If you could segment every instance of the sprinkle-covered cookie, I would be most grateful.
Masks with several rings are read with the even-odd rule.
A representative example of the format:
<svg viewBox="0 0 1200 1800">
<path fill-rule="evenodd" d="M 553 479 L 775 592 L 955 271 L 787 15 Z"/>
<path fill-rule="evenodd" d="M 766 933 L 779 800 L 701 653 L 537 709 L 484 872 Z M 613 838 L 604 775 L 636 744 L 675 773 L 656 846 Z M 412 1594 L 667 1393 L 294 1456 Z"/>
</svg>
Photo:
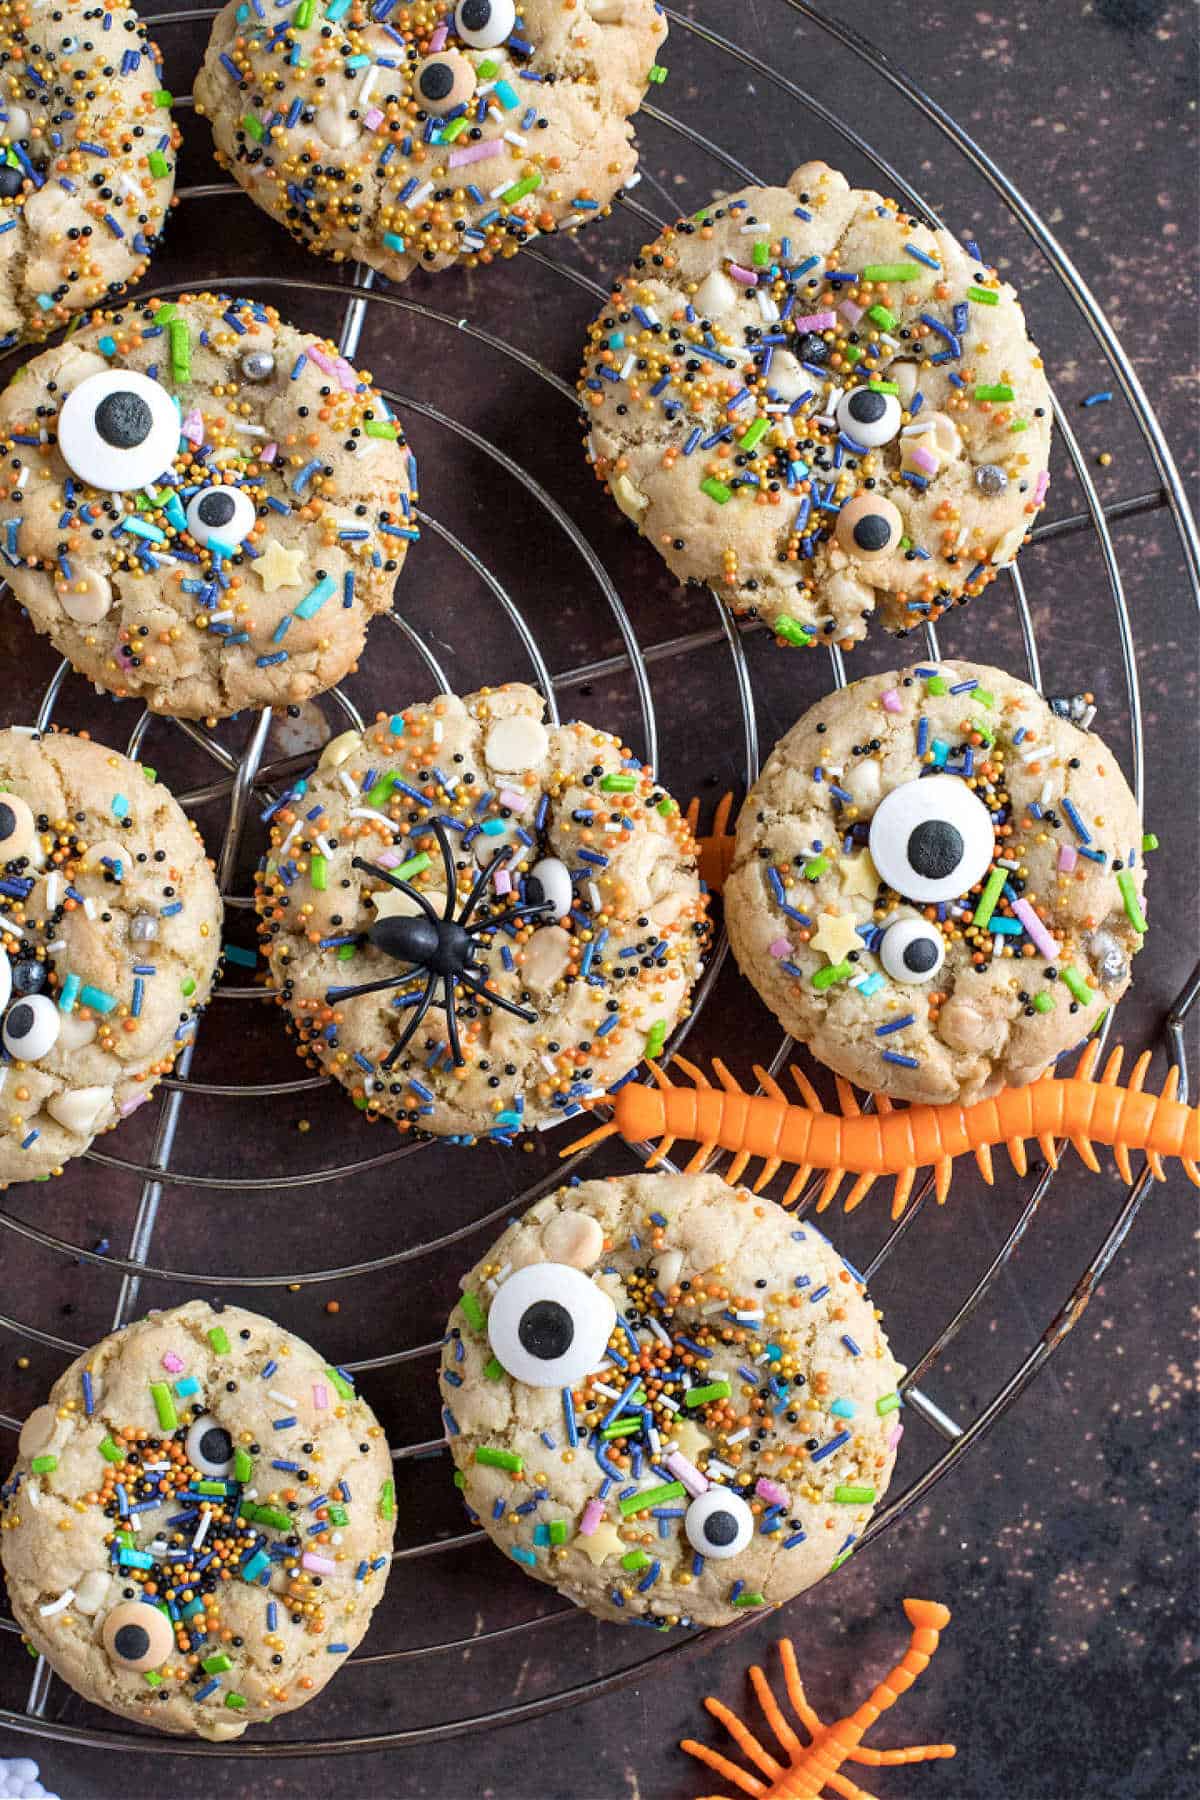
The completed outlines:
<svg viewBox="0 0 1200 1800">
<path fill-rule="evenodd" d="M 169 112 L 172 97 L 163 87 L 161 57 L 130 5 L 86 6 L 79 0 L 10 0 L 0 11 L 0 350 L 25 337 L 40 337 L 65 324 L 72 314 L 102 301 L 145 274 L 172 200 L 179 135 Z"/>
<path fill-rule="evenodd" d="M 634 174 L 637 158 L 631 122 L 649 82 L 666 80 L 654 57 L 668 27 L 654 0 L 477 0 L 398 5 L 392 0 L 301 0 L 285 12 L 263 10 L 258 17 L 238 0 L 231 0 L 218 15 L 195 89 L 199 110 L 209 116 L 219 160 L 261 207 L 315 254 L 367 262 L 394 281 L 459 264 L 471 268 L 510 256 L 537 235 L 578 227 L 608 211 L 613 196 Z"/>
<path fill-rule="evenodd" d="M 1070 722 L 1071 702 L 1048 703 L 1030 687 L 992 667 L 945 661 L 861 680 L 817 703 L 775 747 L 743 806 L 725 896 L 726 923 L 738 964 L 783 1026 L 838 1073 L 868 1089 L 912 1101 L 969 1103 L 1035 1079 L 1052 1061 L 1091 1033 L 1129 986 L 1131 962 L 1144 939 L 1143 856 L 1156 840 L 1143 837 L 1137 806 L 1115 758 L 1098 736 Z"/>
<path fill-rule="evenodd" d="M 92 1139 L 143 1104 L 190 1038 L 196 1014 L 209 997 L 221 945 L 221 902 L 204 846 L 194 825 L 150 770 L 86 738 L 13 729 L 0 732 L 0 1073 L 0 1184 L 43 1178 L 86 1150 Z"/>
<path fill-rule="evenodd" d="M 33 1648 L 88 1702 L 167 1732 L 224 1741 L 306 1703 L 326 1685 L 363 1637 L 387 1579 L 396 1510 L 391 1461 L 380 1425 L 346 1373 L 266 1318 L 241 1309 L 196 1300 L 118 1330 L 73 1362 L 21 1429 L 17 1463 L 0 1492 L 0 1556 L 14 1615 Z"/>
<path fill-rule="evenodd" d="M 900 1436 L 897 1366 L 859 1277 L 810 1224 L 712 1175 L 619 1177 L 560 1188 L 511 1226 L 462 1283 L 463 1296 L 451 1315 L 441 1364 L 443 1419 L 470 1516 L 527 1572 L 603 1618 L 717 1625 L 788 1600 L 846 1559 L 888 1486 Z"/>
<path fill-rule="evenodd" d="M 459 698 L 448 694 L 377 720 L 364 736 L 349 732 L 327 744 L 316 773 L 286 796 L 271 824 L 271 848 L 259 875 L 262 945 L 307 1059 L 335 1076 L 369 1114 L 390 1116 L 401 1131 L 506 1141 L 524 1128 L 551 1126 L 630 1074 L 643 1057 L 656 1057 L 687 1006 L 709 933 L 690 828 L 651 770 L 614 737 L 587 724 L 545 725 L 543 700 L 530 686 L 512 684 Z"/>
<path fill-rule="evenodd" d="M 1050 421 L 1048 386 L 1015 293 L 968 243 L 967 249 L 819 162 L 798 168 L 785 188 L 748 188 L 681 221 L 644 249 L 591 329 L 579 387 L 596 474 L 681 581 L 707 582 L 737 614 L 761 616 L 781 641 L 799 647 L 860 640 L 877 605 L 889 630 L 904 631 L 979 593 L 1013 559 L 1046 495 Z"/>
<path fill-rule="evenodd" d="M 77 669 L 118 696 L 138 696 L 156 711 L 183 717 L 220 717 L 246 707 L 298 703 L 332 686 L 356 665 L 371 616 L 389 609 L 396 574 L 418 533 L 414 512 L 416 472 L 401 426 L 367 376 L 354 371 L 331 342 L 300 332 L 259 302 L 201 294 L 99 314 L 67 341 L 33 358 L 0 397 L 0 545 L 7 579 L 33 621 Z"/>
</svg>

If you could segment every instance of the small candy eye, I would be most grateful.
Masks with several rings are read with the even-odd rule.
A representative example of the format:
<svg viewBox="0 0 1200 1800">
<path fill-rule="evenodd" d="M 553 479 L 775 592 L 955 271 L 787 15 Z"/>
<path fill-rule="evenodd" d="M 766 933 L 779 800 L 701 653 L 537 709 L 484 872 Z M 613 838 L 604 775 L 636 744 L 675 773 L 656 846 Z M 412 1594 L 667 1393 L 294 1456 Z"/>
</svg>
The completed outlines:
<svg viewBox="0 0 1200 1800">
<path fill-rule="evenodd" d="M 895 396 L 866 387 L 860 387 L 842 395 L 836 409 L 836 419 L 840 430 L 855 442 L 867 448 L 881 447 L 896 437 L 901 425 L 901 408 Z"/>
<path fill-rule="evenodd" d="M 28 853 L 34 843 L 36 832 L 33 814 L 27 803 L 16 794 L 0 794 L 0 861 L 9 862 Z"/>
<path fill-rule="evenodd" d="M 569 870 L 559 858 L 544 858 L 536 863 L 526 879 L 525 895 L 526 903 L 532 905 L 545 901 L 549 903 L 554 919 L 561 918 L 570 912 L 573 901 L 573 890 Z"/>
<path fill-rule="evenodd" d="M 230 547 L 240 544 L 253 526 L 256 517 L 253 503 L 243 490 L 225 485 L 207 488 L 194 495 L 188 503 L 186 513 L 188 531 L 201 548 L 207 548 L 213 540 Z"/>
<path fill-rule="evenodd" d="M 684 1523 L 686 1535 L 692 1547 L 704 1556 L 719 1559 L 731 1558 L 740 1553 L 753 1538 L 754 1522 L 750 1507 L 742 1497 L 731 1489 L 713 1485 L 689 1504 Z"/>
<path fill-rule="evenodd" d="M 20 193 L 26 177 L 22 169 L 5 161 L 0 161 L 0 199 L 13 199 Z"/>
<path fill-rule="evenodd" d="M 838 514 L 835 530 L 838 542 L 844 550 L 859 559 L 868 559 L 886 554 L 897 546 L 903 533 L 903 520 L 897 508 L 885 497 L 873 492 L 861 492 L 843 505 Z"/>
<path fill-rule="evenodd" d="M 986 807 L 965 782 L 956 776 L 938 775 L 906 782 L 885 797 L 872 818 L 869 831 L 869 852 L 883 881 L 908 899 L 926 903 L 945 901 L 966 893 L 987 872 L 994 850 L 994 828 Z"/>
<path fill-rule="evenodd" d="M 417 100 L 426 112 L 435 115 L 442 115 L 466 104 L 476 91 L 476 76 L 473 66 L 458 51 L 445 51 L 427 59 L 418 67 L 414 84 Z"/>
<path fill-rule="evenodd" d="M 18 1000 L 10 1009 L 5 1019 L 2 1034 L 4 1047 L 11 1056 L 26 1061 L 35 1061 L 47 1054 L 58 1039 L 60 1028 L 60 1014 L 54 1003 L 46 995 L 36 994 L 30 997 Z"/>
<path fill-rule="evenodd" d="M 189 1428 L 186 1441 L 186 1452 L 189 1460 L 202 1475 L 214 1478 L 226 1477 L 232 1467 L 234 1451 L 231 1435 L 209 1415 L 205 1414 L 195 1420 Z"/>
<path fill-rule="evenodd" d="M 485 49 L 497 47 L 507 39 L 514 28 L 516 16 L 513 0 L 459 0 L 454 16 L 456 34 L 472 48 Z"/>
<path fill-rule="evenodd" d="M 937 927 L 922 919 L 906 918 L 897 921 L 886 930 L 878 953 L 885 970 L 896 981 L 906 984 L 919 984 L 929 981 L 940 969 L 944 960 L 944 939 Z"/>
<path fill-rule="evenodd" d="M 563 1264 L 544 1262 L 518 1269 L 500 1286 L 487 1318 L 488 1338 L 496 1357 L 511 1376 L 532 1387 L 573 1386 L 602 1361 L 616 1317 L 614 1303 L 592 1280 L 578 1270 Z"/>
<path fill-rule="evenodd" d="M 146 1672 L 160 1667 L 175 1650 L 174 1634 L 169 1619 L 154 1604 L 134 1600 L 117 1605 L 105 1618 L 101 1632 L 101 1640 L 109 1660 L 115 1667 L 134 1672 Z"/>
<path fill-rule="evenodd" d="M 73 474 L 92 487 L 113 492 L 131 491 L 152 482 L 171 466 L 178 449 L 180 422 L 177 407 L 165 389 L 148 377 L 133 370 L 109 369 L 85 378 L 63 401 L 58 420 L 58 449 Z"/>
</svg>

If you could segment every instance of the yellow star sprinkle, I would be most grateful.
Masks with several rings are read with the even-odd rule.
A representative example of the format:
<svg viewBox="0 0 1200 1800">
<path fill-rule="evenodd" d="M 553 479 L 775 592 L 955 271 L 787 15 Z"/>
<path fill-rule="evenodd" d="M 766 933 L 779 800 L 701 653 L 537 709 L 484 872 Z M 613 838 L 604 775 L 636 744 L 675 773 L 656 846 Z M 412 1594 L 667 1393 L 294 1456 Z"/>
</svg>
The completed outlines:
<svg viewBox="0 0 1200 1800">
<path fill-rule="evenodd" d="M 279 588 L 302 585 L 303 579 L 304 552 L 301 548 L 289 549 L 273 537 L 268 537 L 262 555 L 253 563 L 253 569 L 260 579 L 265 592 L 272 592 Z"/>
<path fill-rule="evenodd" d="M 628 1551 L 629 1546 L 620 1536 L 612 1521 L 604 1520 L 591 1535 L 577 1535 L 573 1541 L 577 1548 L 587 1555 L 593 1566 L 597 1566 L 610 1557 L 622 1555 Z"/>
<path fill-rule="evenodd" d="M 810 946 L 824 953 L 832 964 L 841 963 L 850 950 L 861 950 L 865 947 L 856 929 L 856 922 L 851 915 L 842 913 L 832 914 L 825 913 L 821 915 L 818 927 L 810 939 Z"/>
<path fill-rule="evenodd" d="M 873 903 L 876 895 L 879 883 L 878 873 L 868 850 L 864 849 L 853 857 L 843 857 L 836 866 L 841 889 L 847 896 L 860 896 Z"/>
</svg>

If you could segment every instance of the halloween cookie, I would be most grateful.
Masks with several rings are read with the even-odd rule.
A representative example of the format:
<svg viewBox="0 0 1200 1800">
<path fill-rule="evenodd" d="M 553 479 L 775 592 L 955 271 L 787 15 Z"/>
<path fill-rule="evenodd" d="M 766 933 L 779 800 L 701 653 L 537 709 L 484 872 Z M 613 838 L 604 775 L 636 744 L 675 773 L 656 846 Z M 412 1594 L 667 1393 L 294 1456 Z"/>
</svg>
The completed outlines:
<svg viewBox="0 0 1200 1800">
<path fill-rule="evenodd" d="M 992 667 L 945 661 L 858 681 L 814 706 L 775 747 L 742 809 L 725 895 L 726 924 L 739 966 L 784 1027 L 838 1073 L 868 1089 L 912 1101 L 969 1103 L 1031 1080 L 1092 1031 L 1129 985 L 1131 962 L 1143 940 L 1143 835 L 1137 807 L 1115 758 L 1097 735 L 1081 730 L 1029 687 Z"/>
<path fill-rule="evenodd" d="M 153 773 L 102 745 L 62 733 L 43 736 L 12 728 L 0 733 L 0 1074 L 0 1185 L 50 1175 L 148 1098 L 190 1037 L 196 1011 L 208 1000 L 221 945 L 221 900 L 197 830 Z"/>
<path fill-rule="evenodd" d="M 631 122 L 649 82 L 666 79 L 654 58 L 668 27 L 654 0 L 521 0 L 433 0 L 419 7 L 316 5 L 307 0 L 288 17 L 248 14 L 238 0 L 231 0 L 218 15 L 194 93 L 212 126 L 218 158 L 258 205 L 315 254 L 369 263 L 393 281 L 459 264 L 471 268 L 510 256 L 537 235 L 577 227 L 606 212 L 615 194 L 633 175 L 637 159 Z"/>
<path fill-rule="evenodd" d="M 163 86 L 160 55 L 130 5 L 88 8 L 76 0 L 23 0 L 0 14 L 0 348 L 59 329 L 72 314 L 106 299 L 145 274 L 172 199 L 179 134 L 170 117 L 171 96 Z"/>
<path fill-rule="evenodd" d="M 204 294 L 98 314 L 66 342 L 35 357 L 0 396 L 0 544 L 7 579 L 34 622 L 79 671 L 120 697 L 138 696 L 159 713 L 216 718 L 249 707 L 301 702 L 333 685 L 355 666 L 371 616 L 389 609 L 395 577 L 414 538 L 415 465 L 400 426 L 379 394 L 325 341 L 299 331 L 257 302 Z"/>
<path fill-rule="evenodd" d="M 643 251 L 591 328 L 579 389 L 588 428 L 587 449 L 598 476 L 681 581 L 708 582 L 736 613 L 760 616 L 782 641 L 797 646 L 860 640 L 877 605 L 889 629 L 902 631 L 978 594 L 1015 555 L 1046 495 L 1050 424 L 1048 386 L 1015 293 L 978 255 L 819 162 L 799 167 L 785 188 L 746 189 L 678 223 Z"/>
<path fill-rule="evenodd" d="M 361 1640 L 387 1580 L 395 1513 L 391 1461 L 381 1428 L 346 1374 L 270 1320 L 238 1308 L 196 1300 L 146 1318 L 106 1338 L 71 1364 L 21 1429 L 17 1463 L 0 1492 L 0 1554 L 14 1615 L 31 1645 L 84 1700 L 170 1733 L 225 1741 L 308 1702 L 327 1684 Z"/>
<path fill-rule="evenodd" d="M 459 698 L 448 694 L 378 720 L 363 737 L 350 732 L 327 745 L 316 773 L 291 794 L 274 819 L 257 897 L 263 948 L 306 1057 L 336 1077 L 371 1115 L 388 1115 L 402 1131 L 505 1141 L 524 1128 L 552 1125 L 656 1055 L 685 1011 L 709 934 L 690 828 L 649 769 L 612 735 L 586 724 L 545 725 L 542 698 L 526 685 L 511 684 Z"/>
<path fill-rule="evenodd" d="M 451 1315 L 440 1366 L 445 1426 L 466 1506 L 502 1550 L 534 1576 L 601 1617 L 717 1625 L 790 1599 L 847 1558 L 889 1483 L 899 1438 L 900 1374 L 860 1279 L 813 1226 L 715 1176 L 637 1175 L 560 1188 L 511 1226 L 462 1283 L 463 1297 Z"/>
</svg>

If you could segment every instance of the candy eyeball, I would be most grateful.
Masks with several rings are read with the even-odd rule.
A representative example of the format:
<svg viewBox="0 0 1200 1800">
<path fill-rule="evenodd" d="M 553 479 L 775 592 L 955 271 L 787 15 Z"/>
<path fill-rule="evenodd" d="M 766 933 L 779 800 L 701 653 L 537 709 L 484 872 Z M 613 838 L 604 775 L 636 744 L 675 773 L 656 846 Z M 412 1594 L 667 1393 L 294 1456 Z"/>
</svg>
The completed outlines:
<svg viewBox="0 0 1200 1800">
<path fill-rule="evenodd" d="M 214 541 L 232 547 L 240 544 L 252 529 L 256 516 L 254 504 L 245 492 L 238 488 L 222 485 L 203 489 L 189 500 L 186 510 L 187 529 L 200 548 L 206 548 Z"/>
<path fill-rule="evenodd" d="M 940 969 L 944 960 L 944 939 L 937 927 L 924 919 L 907 918 L 896 921 L 885 931 L 878 953 L 885 970 L 893 980 L 905 984 L 920 984 L 929 981 Z"/>
<path fill-rule="evenodd" d="M 500 46 L 513 31 L 516 19 L 514 0 L 460 0 L 454 12 L 454 25 L 456 33 L 463 42 L 476 49 L 490 49 Z"/>
<path fill-rule="evenodd" d="M 903 521 L 900 512 L 890 500 L 874 492 L 866 491 L 857 494 L 843 505 L 838 514 L 835 529 L 837 540 L 843 550 L 860 560 L 882 556 L 896 548 L 903 533 Z"/>
<path fill-rule="evenodd" d="M 0 199 L 14 199 L 21 191 L 26 178 L 24 172 L 19 166 L 15 166 L 3 160 L 0 164 Z"/>
<path fill-rule="evenodd" d="M 430 57 L 419 65 L 414 78 L 414 93 L 419 104 L 426 112 L 436 116 L 445 114 L 467 104 L 475 92 L 476 78 L 474 66 L 459 52 L 450 49 Z"/>
<path fill-rule="evenodd" d="M 702 1556 L 718 1559 L 732 1558 L 744 1550 L 753 1537 L 754 1521 L 750 1506 L 737 1492 L 714 1484 L 689 1504 L 683 1525 L 689 1542 Z"/>
<path fill-rule="evenodd" d="M 836 420 L 840 430 L 856 443 L 868 448 L 876 448 L 885 445 L 897 436 L 901 423 L 901 408 L 896 397 L 868 387 L 860 387 L 843 394 L 836 407 Z"/>
<path fill-rule="evenodd" d="M 58 448 L 73 475 L 94 488 L 116 492 L 132 491 L 151 483 L 169 469 L 178 450 L 181 423 L 175 402 L 162 386 L 139 372 L 126 369 L 108 369 L 87 377 L 65 397 L 58 418 Z"/>
<path fill-rule="evenodd" d="M 175 1648 L 174 1634 L 170 1621 L 158 1607 L 145 1601 L 133 1600 L 118 1605 L 105 1618 L 101 1631 L 101 1640 L 109 1661 L 117 1668 L 141 1674 L 156 1669 L 170 1657 Z"/>
<path fill-rule="evenodd" d="M 499 1288 L 487 1318 L 488 1338 L 495 1356 L 510 1375 L 529 1386 L 549 1388 L 574 1386 L 603 1360 L 616 1317 L 615 1307 L 608 1295 L 583 1273 L 562 1263 L 540 1262 L 515 1271 Z"/>
<path fill-rule="evenodd" d="M 568 914 L 573 903 L 573 891 L 570 874 L 566 864 L 559 859 L 551 857 L 538 860 L 525 880 L 525 902 L 531 905 L 547 902 L 553 917 L 558 920 Z"/>
<path fill-rule="evenodd" d="M 234 1449 L 231 1434 L 210 1415 L 202 1413 L 189 1428 L 186 1440 L 186 1452 L 188 1459 L 202 1475 L 215 1479 L 223 1478 L 230 1472 L 233 1463 Z"/>
<path fill-rule="evenodd" d="M 28 854 L 35 842 L 36 830 L 33 813 L 27 803 L 20 796 L 10 793 L 0 793 L 0 862 L 7 863 Z"/>
<path fill-rule="evenodd" d="M 14 1058 L 28 1062 L 37 1061 L 52 1049 L 59 1036 L 61 1015 L 53 1001 L 42 993 L 18 1000 L 9 1010 L 4 1022 L 2 1037 L 5 1050 Z"/>
<path fill-rule="evenodd" d="M 870 821 L 868 846 L 880 879 L 906 898 L 923 903 L 944 902 L 964 894 L 982 878 L 991 863 L 994 847 L 993 823 L 985 805 L 961 778 L 944 774 L 908 781 L 887 794 Z"/>
</svg>

